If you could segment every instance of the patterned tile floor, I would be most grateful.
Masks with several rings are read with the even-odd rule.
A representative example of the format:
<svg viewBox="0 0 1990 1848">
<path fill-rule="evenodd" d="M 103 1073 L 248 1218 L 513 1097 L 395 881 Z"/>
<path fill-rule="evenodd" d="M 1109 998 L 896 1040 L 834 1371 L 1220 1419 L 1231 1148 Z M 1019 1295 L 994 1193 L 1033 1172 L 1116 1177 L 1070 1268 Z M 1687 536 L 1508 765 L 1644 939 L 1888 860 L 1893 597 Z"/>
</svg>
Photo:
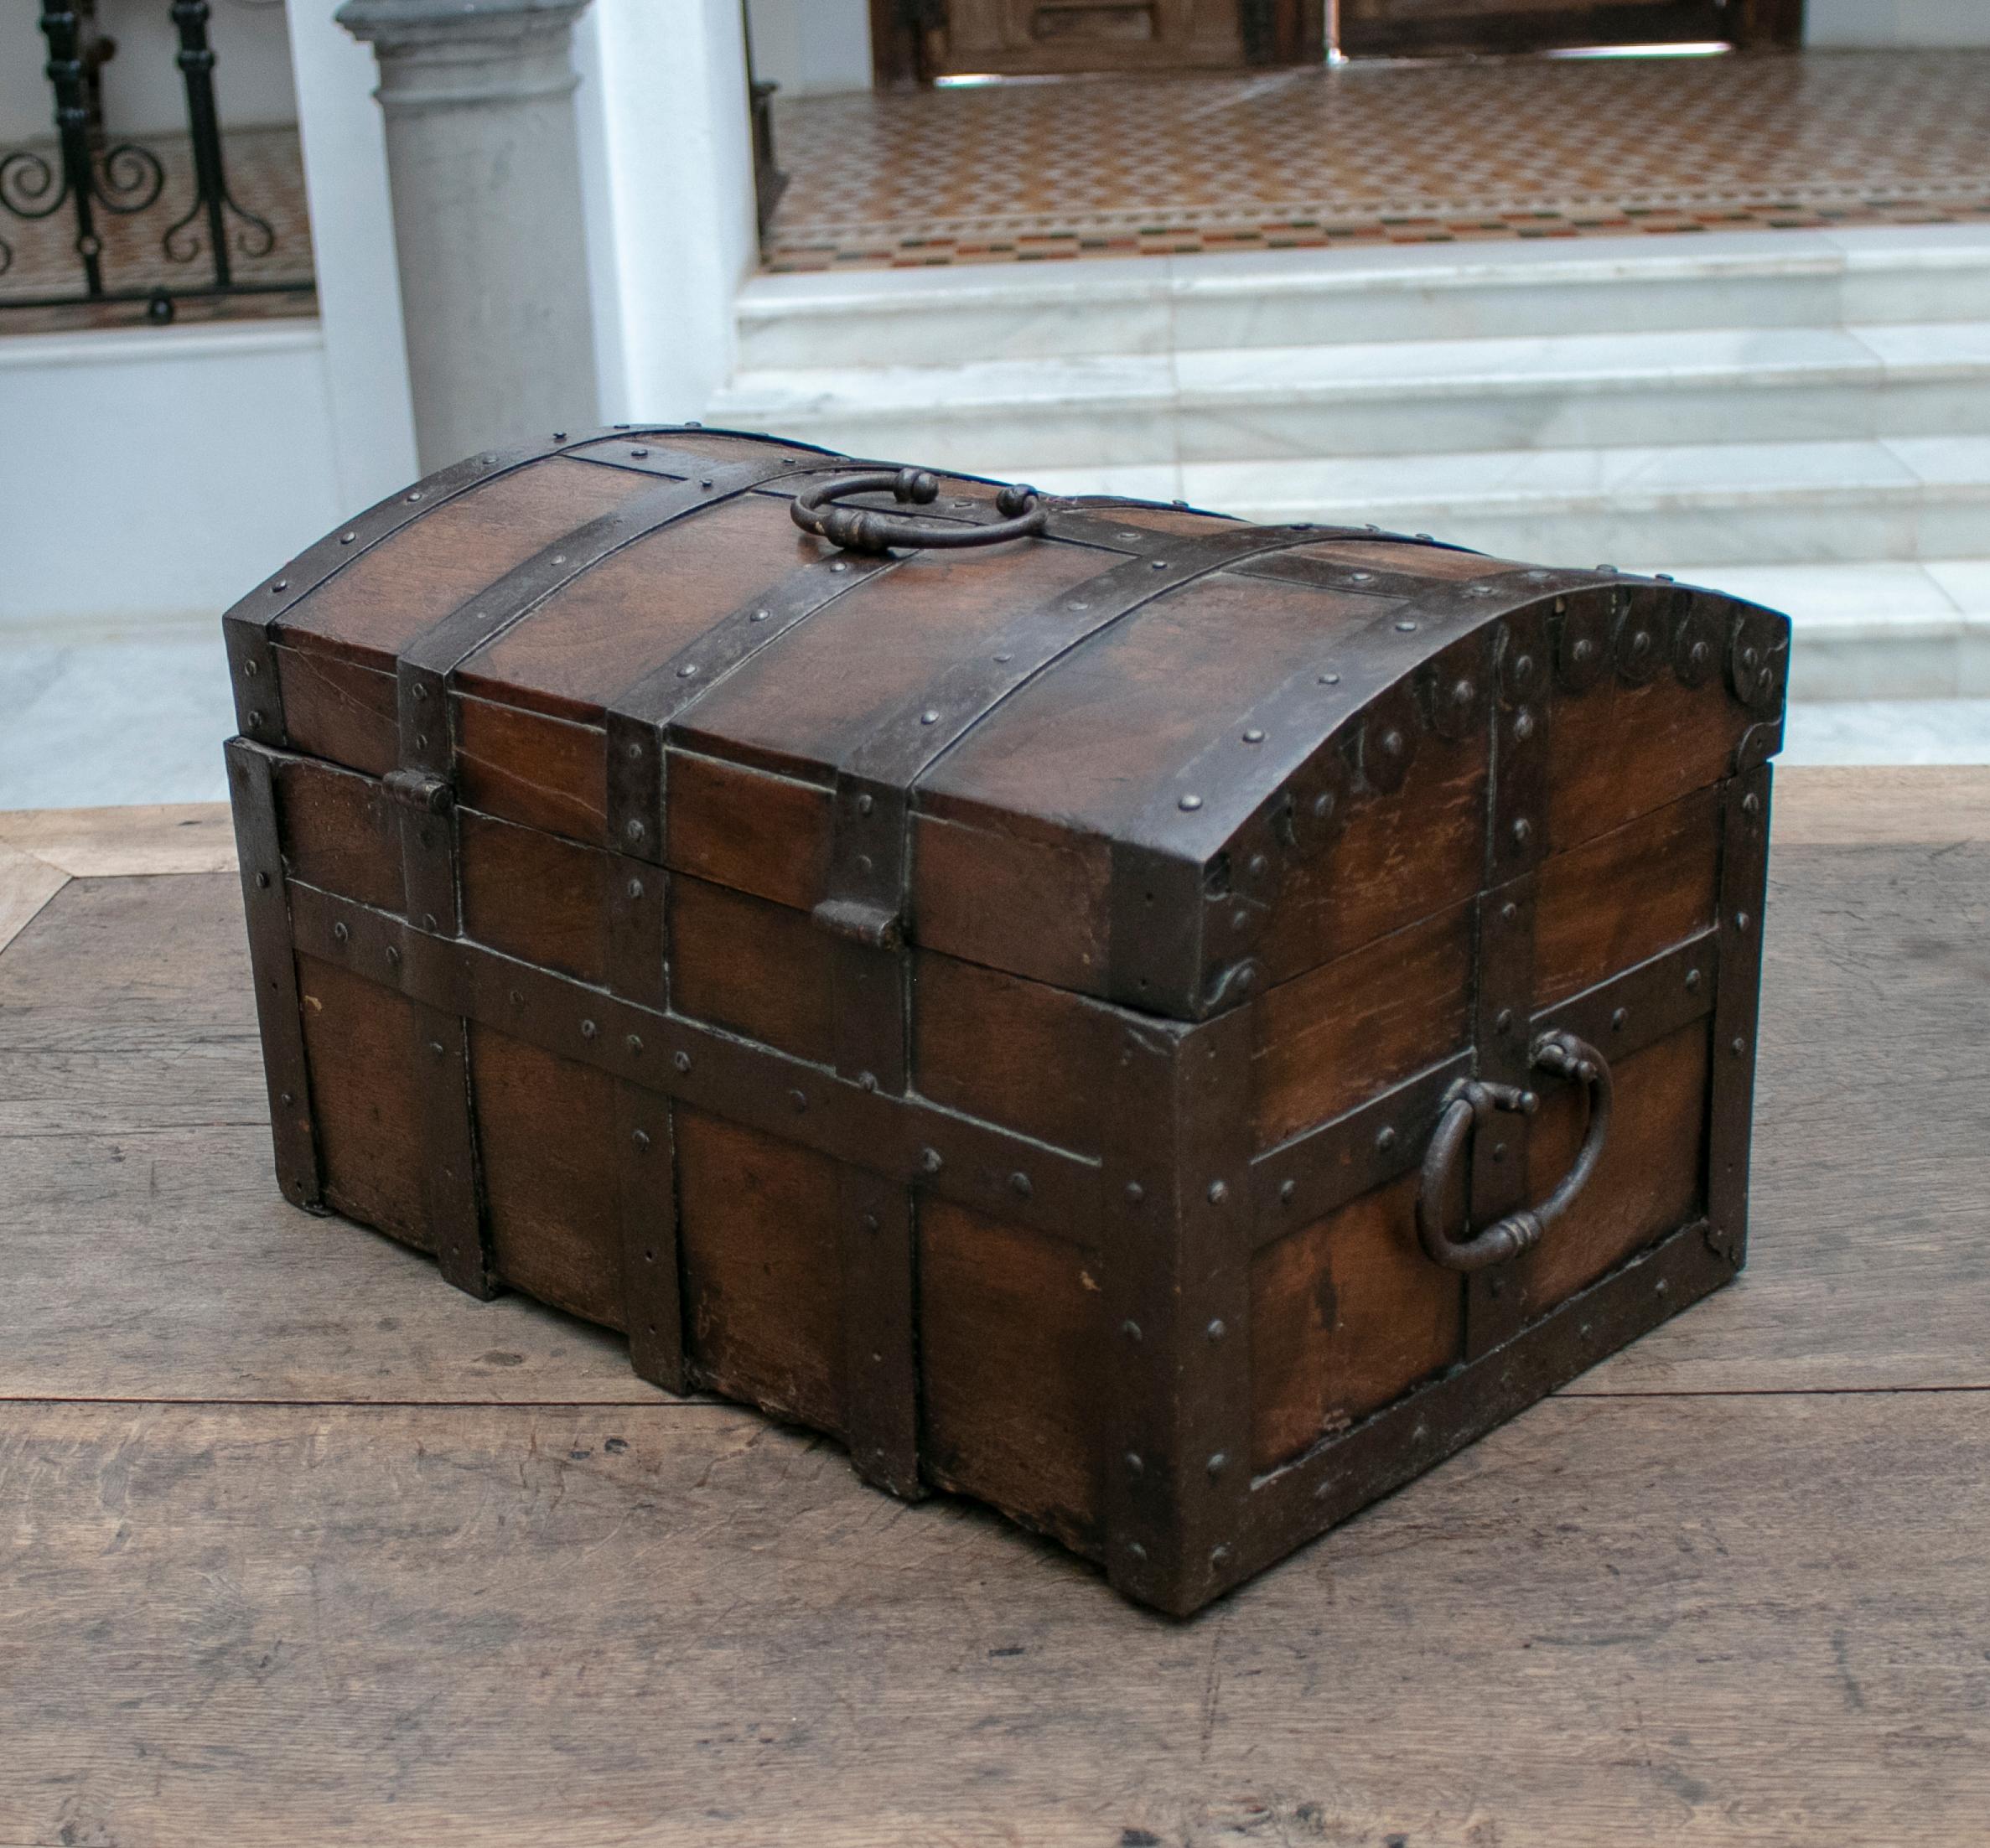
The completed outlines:
<svg viewBox="0 0 1990 1848">
<path fill-rule="evenodd" d="M 1537 60 L 1350 66 L 1242 76 L 1065 80 L 904 94 L 865 94 L 777 101 L 778 155 L 790 180 L 767 239 L 767 268 L 805 271 L 1308 246 L 1990 220 L 1990 52 L 1809 54 L 1651 60 Z"/>
<path fill-rule="evenodd" d="M 178 303 L 179 321 L 315 313 L 317 299 L 309 284 L 312 256 L 298 142 L 294 129 L 274 128 L 231 131 L 223 151 L 231 190 L 241 205 L 268 224 L 273 240 L 264 252 L 261 234 L 243 220 L 233 219 L 232 259 L 236 276 L 261 282 L 301 282 L 303 286 L 277 292 Z M 8 207 L 46 204 L 27 192 L 36 175 L 28 164 L 17 163 L 0 192 L 0 334 L 143 323 L 147 317 L 144 303 L 47 308 L 18 307 L 24 299 L 81 292 L 82 282 L 73 215 L 66 207 L 42 220 L 23 220 Z M 96 210 L 105 285 L 113 290 L 183 286 L 211 277 L 205 216 L 165 248 L 166 233 L 193 205 L 195 196 L 189 142 L 184 135 L 145 137 L 163 168 L 163 182 L 155 202 L 129 215 Z M 53 158 L 54 146 L 38 144 L 24 152 L 32 157 Z M 129 163 L 121 163 L 114 181 L 132 177 Z"/>
</svg>

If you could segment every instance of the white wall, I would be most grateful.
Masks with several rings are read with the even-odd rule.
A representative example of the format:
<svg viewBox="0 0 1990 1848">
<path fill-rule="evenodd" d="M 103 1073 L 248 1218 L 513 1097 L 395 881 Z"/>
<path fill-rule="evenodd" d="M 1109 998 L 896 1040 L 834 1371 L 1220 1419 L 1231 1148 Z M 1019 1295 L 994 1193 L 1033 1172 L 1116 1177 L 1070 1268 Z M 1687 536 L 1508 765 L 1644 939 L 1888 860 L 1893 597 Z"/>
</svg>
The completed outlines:
<svg viewBox="0 0 1990 1848">
<path fill-rule="evenodd" d="M 218 619 L 224 609 L 269 572 L 337 524 L 348 512 L 335 474 L 322 339 L 314 322 L 278 322 L 7 337 L 0 349 L 0 629 Z"/>
<path fill-rule="evenodd" d="M 99 0 L 99 24 L 118 48 L 102 70 L 106 127 L 114 134 L 141 135 L 184 128 L 184 87 L 174 58 L 179 41 L 165 0 Z M 296 120 L 284 0 L 215 0 L 208 32 L 216 58 L 215 80 L 222 122 L 236 127 L 288 123 Z M 48 45 L 36 23 L 38 9 L 23 0 L 0 7 L 0 144 L 54 135 L 52 96 L 43 72 Z"/>
<path fill-rule="evenodd" d="M 597 0 L 576 27 L 577 98 L 602 413 L 609 422 L 697 418 L 732 367 L 734 299 L 740 282 L 758 262 L 741 8 L 737 0 Z"/>
<path fill-rule="evenodd" d="M 863 91 L 872 86 L 872 56 L 868 0 L 746 0 L 755 75 L 778 83 L 785 95 L 795 96 Z"/>
<path fill-rule="evenodd" d="M 1921 46 L 1939 48 L 1990 47 L 1990 0 L 1807 0 L 1805 34 L 1806 45 L 1822 47 Z"/>
</svg>

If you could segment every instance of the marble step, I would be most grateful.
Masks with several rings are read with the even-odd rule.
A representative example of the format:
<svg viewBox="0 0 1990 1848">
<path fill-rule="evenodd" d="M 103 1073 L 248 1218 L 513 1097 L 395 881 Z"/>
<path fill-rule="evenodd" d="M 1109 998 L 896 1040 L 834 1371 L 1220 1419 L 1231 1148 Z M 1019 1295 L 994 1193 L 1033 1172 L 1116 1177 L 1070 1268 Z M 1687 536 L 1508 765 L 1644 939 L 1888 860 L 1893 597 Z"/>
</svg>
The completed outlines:
<svg viewBox="0 0 1990 1848">
<path fill-rule="evenodd" d="M 1726 329 L 1097 355 L 1058 360 L 1006 360 L 950 365 L 771 370 L 741 375 L 712 405 L 713 419 L 879 455 L 988 472 L 1056 466 L 1218 462 L 1733 441 L 1765 442 L 1961 434 L 1990 428 L 1990 320 L 1825 328 Z"/>
<path fill-rule="evenodd" d="M 980 360 L 1173 354 L 1178 351 L 1734 327 L 1822 327 L 1981 318 L 1990 294 L 1990 225 L 1943 225 L 1618 238 L 1420 245 L 754 277 L 742 289 L 736 308 L 737 365 L 743 370 L 952 365 Z"/>
<path fill-rule="evenodd" d="M 1270 522 L 1313 520 L 1427 532 L 1500 556 L 1578 567 L 1637 559 L 1648 569 L 1674 571 L 1676 562 L 1722 565 L 1949 560 L 1982 557 L 1990 533 L 1990 437 L 1943 436 L 1872 441 L 1682 445 L 1036 469 L 1027 477 L 1049 492 L 1117 494 L 1190 503 Z"/>
<path fill-rule="evenodd" d="M 1925 562 L 1857 562 L 1822 565 L 1681 564 L 1672 572 L 1681 582 L 1709 586 L 1786 613 L 1793 622 L 1790 696 L 1798 701 L 1944 701 L 1990 696 L 1990 557 Z"/>
</svg>

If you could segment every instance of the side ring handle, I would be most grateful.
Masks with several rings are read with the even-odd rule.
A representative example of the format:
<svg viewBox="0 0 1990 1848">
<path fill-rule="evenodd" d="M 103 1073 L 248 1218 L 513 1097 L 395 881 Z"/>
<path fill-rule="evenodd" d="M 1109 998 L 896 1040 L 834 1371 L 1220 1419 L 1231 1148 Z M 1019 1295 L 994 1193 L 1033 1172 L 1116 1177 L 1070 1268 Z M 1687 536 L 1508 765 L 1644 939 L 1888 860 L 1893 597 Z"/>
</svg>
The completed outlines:
<svg viewBox="0 0 1990 1848">
<path fill-rule="evenodd" d="M 1553 1031 L 1541 1037 L 1533 1048 L 1532 1065 L 1585 1087 L 1588 1123 L 1576 1161 L 1552 1192 L 1537 1205 L 1514 1212 L 1463 1241 L 1454 1240 L 1443 1224 L 1443 1205 L 1463 1164 L 1472 1136 L 1500 1111 L 1533 1115 L 1539 1101 L 1534 1091 L 1462 1079 L 1448 1094 L 1423 1162 L 1415 1212 L 1419 1238 L 1426 1255 L 1439 1266 L 1461 1271 L 1474 1271 L 1510 1259 L 1531 1248 L 1579 1194 L 1595 1169 L 1607 1138 L 1613 1100 L 1612 1079 L 1608 1063 L 1599 1052 L 1572 1033 Z"/>
<path fill-rule="evenodd" d="M 836 478 L 803 490 L 790 504 L 795 524 L 845 550 L 879 554 L 892 547 L 956 549 L 993 545 L 1042 532 L 1049 514 L 1033 489 L 1013 484 L 1002 488 L 996 500 L 1003 521 L 985 525 L 935 520 L 837 505 L 842 499 L 862 494 L 891 491 L 900 503 L 927 505 L 938 496 L 937 477 L 922 469 L 872 471 Z"/>
</svg>

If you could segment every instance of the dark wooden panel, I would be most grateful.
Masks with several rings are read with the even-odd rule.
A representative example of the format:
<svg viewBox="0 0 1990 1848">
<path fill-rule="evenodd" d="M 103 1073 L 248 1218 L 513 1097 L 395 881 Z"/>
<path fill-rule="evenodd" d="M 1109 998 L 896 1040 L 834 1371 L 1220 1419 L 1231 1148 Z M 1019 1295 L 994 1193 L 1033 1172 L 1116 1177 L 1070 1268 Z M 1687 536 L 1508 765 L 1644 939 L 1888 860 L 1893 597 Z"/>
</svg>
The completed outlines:
<svg viewBox="0 0 1990 1848">
<path fill-rule="evenodd" d="M 837 1167 L 827 1157 L 692 1110 L 676 1112 L 680 1198 L 679 1241 L 684 1270 L 687 1354 L 692 1376 L 729 1395 L 748 1399 L 779 1415 L 840 1434 L 842 1424 L 842 1347 L 836 1222 Z"/>
<path fill-rule="evenodd" d="M 461 799 L 477 808 L 515 821 L 591 843 L 603 842 L 606 805 L 604 742 L 601 729 L 467 696 L 453 701 L 456 731 L 455 781 Z"/>
<path fill-rule="evenodd" d="M 671 878 L 669 894 L 671 999 L 676 1011 L 819 1063 L 832 1061 L 830 966 L 834 940 L 816 927 L 807 914 L 681 875 Z"/>
<path fill-rule="evenodd" d="M 426 628 L 553 541 L 656 484 L 653 477 L 556 457 L 503 474 L 450 500 L 368 550 L 291 608 L 280 626 L 279 636 L 298 646 L 334 650 L 343 660 L 391 672 L 396 651 Z"/>
<path fill-rule="evenodd" d="M 1345 1427 L 1459 1359 L 1464 1322 L 1462 1278 L 1431 1263 L 1418 1245 L 1412 1218 L 1417 1178 L 1411 1173 L 1260 1250 L 1252 1264 L 1250 1325 L 1253 1468 L 1261 1473 L 1305 1451 L 1320 1438 Z"/>
<path fill-rule="evenodd" d="M 1474 960 L 1473 907 L 1468 901 L 1282 984 L 1261 997 L 1254 1008 L 1254 1147 L 1261 1150 L 1336 1115 L 1470 1044 Z"/>
<path fill-rule="evenodd" d="M 1535 950 L 1535 1005 L 1542 1007 L 1645 960 L 1713 922 L 1720 841 L 1719 790 L 1710 787 L 1544 862 L 1539 872 Z"/>
<path fill-rule="evenodd" d="M 1513 1265 L 1528 1315 L 1538 1314 L 1704 1209 L 1704 1129 L 1708 1078 L 1708 1025 L 1703 1020 L 1682 1029 L 1621 1064 L 1614 1071 L 1615 1100 L 1611 1130 L 1598 1167 L 1572 1208 L 1545 1231 L 1541 1244 Z M 1528 1154 L 1530 1196 L 1542 1198 L 1573 1162 L 1584 1126 L 1582 1106 L 1572 1088 L 1544 1086 L 1541 1110 L 1533 1124 Z"/>
<path fill-rule="evenodd" d="M 281 759 L 274 768 L 284 858 L 293 876 L 372 906 L 398 913 L 402 909 L 402 859 L 397 812 L 378 782 L 305 759 Z"/>
<path fill-rule="evenodd" d="M 505 1281 L 563 1310 L 616 1328 L 623 1328 L 620 1210 L 616 1166 L 614 1080 L 599 1071 L 474 1023 L 469 1032 L 470 1071 L 480 1158 L 496 1271 Z"/>
<path fill-rule="evenodd" d="M 421 1141 L 422 1114 L 414 1005 L 398 993 L 308 956 L 300 955 L 297 963 L 315 1123 L 325 1178 L 325 1198 L 337 1210 L 428 1251 L 435 1248 L 423 1192 L 428 1157 Z"/>
<path fill-rule="evenodd" d="M 292 748 L 376 776 L 385 775 L 400 762 L 396 679 L 391 673 L 342 661 L 326 655 L 279 645 L 272 650 L 282 699 L 286 732 Z"/>
<path fill-rule="evenodd" d="M 1723 0 L 1340 0 L 1339 45 L 1343 53 L 1354 57 L 1473 53 L 1516 53 L 1565 47 L 1718 41 L 1730 37 L 1737 25 Z"/>
<path fill-rule="evenodd" d="M 979 826 L 916 814 L 912 820 L 912 908 L 915 935 L 920 943 L 956 956 L 1082 992 L 1099 992 L 1106 983 L 1110 856 L 1104 839 L 1008 826 Z"/>
<path fill-rule="evenodd" d="M 1719 675 L 1697 690 L 1682 686 L 1670 672 L 1662 672 L 1644 686 L 1630 686 L 1610 674 L 1583 694 L 1557 697 L 1550 727 L 1548 846 L 1561 852 L 1716 782 L 1729 773 L 1736 746 L 1754 716 L 1728 696 Z"/>
<path fill-rule="evenodd" d="M 918 1233 L 922 1450 L 928 1473 L 935 1483 L 983 1498 L 1081 1551 L 1098 1550 L 1104 1434 L 1096 1415 L 1101 1387 L 1099 1360 L 1106 1338 L 1093 1253 L 930 1198 L 920 1204 Z"/>
<path fill-rule="evenodd" d="M 603 852 L 464 810 L 458 813 L 459 875 L 465 934 L 478 942 L 532 963 L 596 984 L 606 981 L 610 862 Z"/>
<path fill-rule="evenodd" d="M 921 954 L 914 963 L 913 1061 L 915 1089 L 933 1100 L 1080 1153 L 1097 1155 L 1113 1018 L 1106 1010 L 1067 992 L 937 955 Z"/>
<path fill-rule="evenodd" d="M 666 776 L 667 864 L 703 878 L 806 911 L 824 896 L 828 871 L 830 795 L 826 788 L 691 753 L 673 751 L 669 755 Z"/>
</svg>

